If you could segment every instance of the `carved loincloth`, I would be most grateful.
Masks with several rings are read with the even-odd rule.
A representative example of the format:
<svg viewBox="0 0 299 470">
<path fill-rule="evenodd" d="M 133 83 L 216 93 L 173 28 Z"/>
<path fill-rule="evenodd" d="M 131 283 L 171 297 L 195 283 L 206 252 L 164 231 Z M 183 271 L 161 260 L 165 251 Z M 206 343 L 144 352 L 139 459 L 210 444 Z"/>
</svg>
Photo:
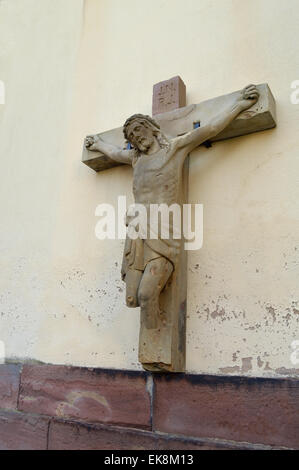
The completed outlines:
<svg viewBox="0 0 299 470">
<path fill-rule="evenodd" d="M 172 264 L 173 268 L 172 275 L 175 270 L 178 263 L 179 256 L 181 245 L 181 239 L 175 238 L 173 234 L 177 232 L 177 228 L 171 220 L 164 222 L 164 228 L 168 228 L 169 238 L 162 238 L 161 235 L 162 232 L 161 221 L 159 222 L 158 227 L 150 227 L 150 218 L 148 215 L 147 220 L 147 227 L 146 234 L 151 234 L 151 237 L 146 238 L 139 234 L 138 238 L 134 240 L 127 235 L 124 249 L 121 273 L 122 280 L 127 282 L 127 296 L 132 296 L 138 303 L 137 294 L 141 274 L 145 269 L 149 262 L 162 257 L 166 259 Z M 132 217 L 126 215 L 126 225 L 129 226 Z"/>
<path fill-rule="evenodd" d="M 175 270 L 178 260 L 181 242 L 177 239 L 144 239 L 138 238 L 134 241 L 127 236 L 124 249 L 121 273 L 122 278 L 124 281 L 128 270 L 133 270 L 144 271 L 147 264 L 151 261 L 158 258 L 163 257 L 169 260 L 173 266 L 173 270 Z"/>
</svg>

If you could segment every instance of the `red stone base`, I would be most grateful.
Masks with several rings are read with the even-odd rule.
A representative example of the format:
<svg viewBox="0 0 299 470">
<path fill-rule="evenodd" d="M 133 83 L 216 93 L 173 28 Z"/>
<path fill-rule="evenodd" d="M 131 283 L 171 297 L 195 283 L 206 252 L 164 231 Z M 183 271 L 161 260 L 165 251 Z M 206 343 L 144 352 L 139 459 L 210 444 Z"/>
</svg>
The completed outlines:
<svg viewBox="0 0 299 470">
<path fill-rule="evenodd" d="M 8 365 L 0 365 L 0 449 L 42 449 L 169 450 L 246 449 L 299 448 L 299 379 L 271 379 L 186 375 L 154 375 L 144 372 L 120 371 L 49 365 Z"/>
</svg>

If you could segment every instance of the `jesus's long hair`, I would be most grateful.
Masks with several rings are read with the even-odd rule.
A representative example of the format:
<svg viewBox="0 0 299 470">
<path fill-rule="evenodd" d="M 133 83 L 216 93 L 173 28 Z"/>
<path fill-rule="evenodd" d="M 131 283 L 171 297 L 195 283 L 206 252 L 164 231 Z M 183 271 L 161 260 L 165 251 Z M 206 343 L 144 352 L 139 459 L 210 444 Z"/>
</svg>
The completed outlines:
<svg viewBox="0 0 299 470">
<path fill-rule="evenodd" d="M 134 147 L 130 141 L 127 133 L 127 129 L 130 124 L 134 121 L 136 121 L 144 126 L 152 129 L 155 136 L 161 148 L 166 148 L 168 152 L 170 146 L 170 142 L 162 132 L 158 123 L 154 119 L 147 115 L 139 114 L 135 114 L 127 119 L 123 127 L 123 131 L 126 141 L 132 145 L 136 153 L 136 157 L 137 159 L 140 153 L 138 148 Z"/>
</svg>

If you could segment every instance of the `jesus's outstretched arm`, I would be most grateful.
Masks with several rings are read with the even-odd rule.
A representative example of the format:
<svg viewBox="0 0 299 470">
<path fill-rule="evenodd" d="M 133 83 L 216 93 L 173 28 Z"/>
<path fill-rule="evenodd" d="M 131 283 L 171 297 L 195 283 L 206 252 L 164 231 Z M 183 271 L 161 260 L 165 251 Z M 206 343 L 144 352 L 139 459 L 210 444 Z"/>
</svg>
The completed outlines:
<svg viewBox="0 0 299 470">
<path fill-rule="evenodd" d="M 132 160 L 134 156 L 134 150 L 124 150 L 119 147 L 105 142 L 97 135 L 91 135 L 86 137 L 85 142 L 85 146 L 88 150 L 101 152 L 102 153 L 110 158 L 115 161 L 131 165 L 132 164 Z"/>
<path fill-rule="evenodd" d="M 237 96 L 235 101 L 223 112 L 221 113 L 209 123 L 202 127 L 200 127 L 176 139 L 177 148 L 186 148 L 186 152 L 188 153 L 204 142 L 219 134 L 223 130 L 243 111 L 249 108 L 255 104 L 259 97 L 259 93 L 255 85 L 249 85 L 242 90 Z"/>
</svg>

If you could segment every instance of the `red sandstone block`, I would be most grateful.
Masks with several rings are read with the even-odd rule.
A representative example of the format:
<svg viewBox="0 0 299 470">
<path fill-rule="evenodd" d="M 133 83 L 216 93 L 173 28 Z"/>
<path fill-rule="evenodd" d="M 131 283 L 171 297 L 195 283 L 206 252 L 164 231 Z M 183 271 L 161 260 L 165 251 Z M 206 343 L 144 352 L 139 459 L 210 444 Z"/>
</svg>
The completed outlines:
<svg viewBox="0 0 299 470">
<path fill-rule="evenodd" d="M 11 411 L 2 411 L 0 414 L 0 450 L 47 450 L 47 437 L 49 420 L 45 418 L 36 416 L 26 415 L 22 413 Z"/>
<path fill-rule="evenodd" d="M 229 447 L 219 444 L 207 444 L 199 442 L 193 442 L 183 439 L 169 438 L 146 431 L 134 431 L 127 428 L 119 428 L 104 426 L 98 426 L 58 421 L 53 420 L 50 425 L 48 450 L 196 450 L 212 450 L 226 449 Z"/>
<path fill-rule="evenodd" d="M 142 428 L 150 428 L 150 398 L 146 388 L 146 374 L 142 373 L 109 371 L 62 366 L 25 365 L 21 377 L 21 388 L 19 402 L 19 409 L 23 411 L 79 420 L 92 423 L 97 422 L 114 424 Z"/>
<path fill-rule="evenodd" d="M 178 76 L 158 83 L 154 85 L 153 90 L 153 97 L 152 112 L 153 116 L 159 114 L 174 110 L 182 107 L 186 106 L 186 87 L 182 79 Z"/>
<path fill-rule="evenodd" d="M 20 366 L 16 365 L 5 364 L 1 364 L 0 367 L 0 409 L 17 409 L 17 402 L 19 386 L 20 372 Z"/>
<path fill-rule="evenodd" d="M 155 378 L 154 430 L 172 433 L 208 438 L 216 438 L 241 442 L 245 442 L 294 448 L 299 449 L 299 380 L 261 379 L 187 376 L 183 377 L 159 377 Z"/>
</svg>

